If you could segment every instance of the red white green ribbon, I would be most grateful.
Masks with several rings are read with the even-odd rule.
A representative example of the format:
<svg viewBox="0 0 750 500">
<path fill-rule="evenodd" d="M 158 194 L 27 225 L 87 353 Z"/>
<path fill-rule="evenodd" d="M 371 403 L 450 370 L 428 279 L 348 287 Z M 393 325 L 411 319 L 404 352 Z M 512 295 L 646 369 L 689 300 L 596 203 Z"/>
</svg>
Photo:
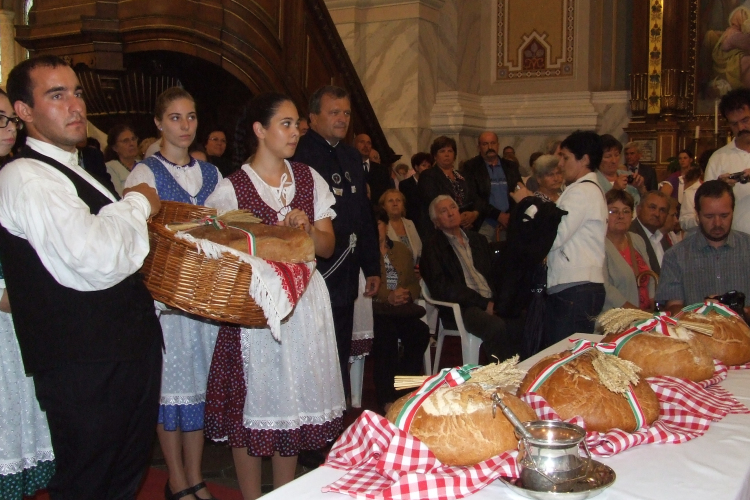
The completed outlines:
<svg viewBox="0 0 750 500">
<path fill-rule="evenodd" d="M 683 312 L 692 312 L 701 314 L 705 316 L 709 314 L 709 312 L 715 312 L 725 317 L 740 317 L 737 313 L 727 306 L 718 302 L 710 301 L 705 301 L 703 304 L 699 303 L 688 306 L 682 309 Z"/>
<path fill-rule="evenodd" d="M 609 341 L 616 344 L 613 354 L 618 355 L 626 343 L 639 334 L 650 331 L 656 331 L 666 336 L 670 336 L 668 326 L 677 326 L 679 322 L 664 312 L 660 312 L 652 318 L 635 323 L 633 327 L 623 332 Z"/>
<path fill-rule="evenodd" d="M 226 226 L 240 231 L 246 235 L 248 247 L 248 253 L 253 256 L 257 255 L 256 254 L 256 243 L 255 236 L 250 232 L 246 230 L 239 227 L 233 226 Z"/>
<path fill-rule="evenodd" d="M 606 354 L 614 354 L 618 348 L 618 344 L 614 342 L 601 343 L 597 343 L 581 339 L 570 339 L 574 344 L 568 355 L 549 366 L 541 372 L 531 384 L 527 392 L 536 392 L 541 386 L 557 369 L 575 359 L 591 349 L 595 349 Z M 646 426 L 646 421 L 645 416 L 631 385 L 624 395 L 635 416 L 637 425 L 636 430 Z M 636 329 L 630 329 L 630 336 L 625 342 L 637 334 L 641 332 Z"/>
<path fill-rule="evenodd" d="M 212 226 L 216 229 L 226 229 L 226 224 L 217 217 L 219 216 L 207 216 L 197 221 L 206 226 Z"/>
<path fill-rule="evenodd" d="M 400 429 L 408 432 L 415 416 L 418 410 L 427 398 L 443 385 L 454 387 L 462 384 L 471 378 L 471 372 L 478 366 L 470 363 L 462 367 L 446 368 L 442 369 L 439 373 L 425 380 L 418 390 L 409 398 L 402 408 L 395 421 L 395 425 Z"/>
</svg>

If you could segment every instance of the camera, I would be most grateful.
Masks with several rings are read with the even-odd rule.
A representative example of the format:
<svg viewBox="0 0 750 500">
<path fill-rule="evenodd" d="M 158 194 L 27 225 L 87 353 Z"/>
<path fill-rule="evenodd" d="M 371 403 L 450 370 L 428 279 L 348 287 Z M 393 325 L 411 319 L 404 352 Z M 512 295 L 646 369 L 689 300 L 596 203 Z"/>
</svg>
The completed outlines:
<svg viewBox="0 0 750 500">
<path fill-rule="evenodd" d="M 734 290 L 732 290 L 722 295 L 715 297 L 719 302 L 727 306 L 744 318 L 744 313 L 745 301 L 746 297 L 744 293 Z"/>
<path fill-rule="evenodd" d="M 631 174 L 627 176 L 627 180 L 628 184 L 632 184 L 634 181 L 634 174 Z"/>
<path fill-rule="evenodd" d="M 746 183 L 750 182 L 750 176 L 745 175 L 745 173 L 741 171 L 741 172 L 732 173 L 727 177 L 732 180 L 737 181 L 742 184 L 746 184 Z"/>
</svg>

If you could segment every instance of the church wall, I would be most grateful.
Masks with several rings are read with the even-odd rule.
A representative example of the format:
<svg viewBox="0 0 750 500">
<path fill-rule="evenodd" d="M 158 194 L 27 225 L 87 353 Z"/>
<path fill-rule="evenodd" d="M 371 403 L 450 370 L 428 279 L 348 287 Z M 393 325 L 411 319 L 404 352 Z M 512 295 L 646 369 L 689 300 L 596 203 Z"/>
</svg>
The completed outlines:
<svg viewBox="0 0 750 500">
<path fill-rule="evenodd" d="M 625 142 L 624 128 L 629 120 L 628 94 L 626 90 L 629 57 L 621 42 L 626 26 L 630 0 L 326 0 L 329 8 L 392 148 L 406 159 L 415 152 L 428 150 L 432 140 L 439 135 L 448 135 L 457 140 L 459 161 L 477 155 L 476 139 L 483 130 L 498 132 L 501 146 L 513 145 L 523 166 L 527 163 L 529 155 L 577 129 L 595 130 L 600 133 L 611 133 Z M 523 60 L 523 49 L 533 42 L 543 58 Z M 525 62 L 531 69 L 523 71 Z"/>
</svg>

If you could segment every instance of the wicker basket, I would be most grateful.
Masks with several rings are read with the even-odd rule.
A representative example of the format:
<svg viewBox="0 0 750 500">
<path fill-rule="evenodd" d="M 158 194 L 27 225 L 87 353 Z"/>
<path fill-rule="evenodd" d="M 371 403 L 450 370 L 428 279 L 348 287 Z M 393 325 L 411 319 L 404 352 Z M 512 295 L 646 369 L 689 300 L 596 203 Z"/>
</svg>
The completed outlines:
<svg viewBox="0 0 750 500">
<path fill-rule="evenodd" d="M 252 268 L 249 264 L 241 262 L 237 257 L 227 254 L 218 259 L 210 259 L 198 251 L 194 244 L 175 238 L 174 233 L 164 226 L 174 222 L 183 222 L 209 215 L 216 215 L 216 211 L 212 209 L 178 202 L 162 201 L 162 209 L 149 223 L 150 251 L 141 270 L 144 276 L 144 281 L 153 298 L 168 305 L 205 318 L 248 326 L 261 327 L 266 325 L 266 319 L 262 310 L 249 295 Z"/>
</svg>

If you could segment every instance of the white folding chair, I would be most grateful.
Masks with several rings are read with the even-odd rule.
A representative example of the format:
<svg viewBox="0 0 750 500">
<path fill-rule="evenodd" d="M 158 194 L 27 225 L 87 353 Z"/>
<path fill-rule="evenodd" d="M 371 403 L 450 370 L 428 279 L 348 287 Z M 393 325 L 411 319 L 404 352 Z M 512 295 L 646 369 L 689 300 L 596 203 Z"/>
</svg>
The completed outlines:
<svg viewBox="0 0 750 500">
<path fill-rule="evenodd" d="M 436 374 L 439 366 L 444 338 L 446 335 L 453 336 L 458 336 L 461 338 L 462 356 L 463 364 L 478 364 L 479 356 L 479 351 L 482 340 L 468 332 L 464 325 L 459 305 L 455 303 L 440 301 L 431 298 L 427 286 L 423 279 L 420 283 L 423 297 L 425 301 L 433 306 L 443 306 L 452 308 L 457 328 L 457 330 L 447 330 L 444 326 L 438 315 L 438 321 L 434 324 L 438 325 L 438 336 L 434 363 L 432 374 Z"/>
</svg>

